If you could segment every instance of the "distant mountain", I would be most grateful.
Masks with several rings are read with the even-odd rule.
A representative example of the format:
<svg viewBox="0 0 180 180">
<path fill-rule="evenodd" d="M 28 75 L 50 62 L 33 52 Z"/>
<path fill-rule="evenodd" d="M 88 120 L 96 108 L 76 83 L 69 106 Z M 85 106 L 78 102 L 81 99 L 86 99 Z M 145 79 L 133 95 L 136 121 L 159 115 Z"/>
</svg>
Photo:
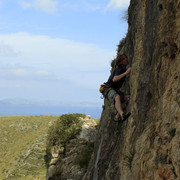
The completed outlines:
<svg viewBox="0 0 180 180">
<path fill-rule="evenodd" d="M 94 118 L 100 118 L 102 110 L 102 105 L 99 105 L 95 103 L 85 103 L 87 102 L 79 103 L 65 103 L 58 101 L 40 101 L 21 99 L 3 99 L 5 100 L 0 100 L 0 116 L 21 116 L 25 115 L 29 116 L 36 115 L 44 115 L 46 114 L 59 116 L 59 115 L 71 113 L 80 113 L 84 114 L 89 115 Z"/>
<path fill-rule="evenodd" d="M 0 104 L 4 104 L 21 105 L 38 105 L 43 106 L 41 105 L 46 106 L 64 106 L 83 107 L 81 106 L 90 107 L 99 107 L 103 105 L 101 103 L 87 102 L 66 102 L 55 100 L 45 100 L 29 99 L 16 98 L 10 99 L 12 98 L 5 98 L 7 99 L 2 99 L 0 100 Z"/>
</svg>

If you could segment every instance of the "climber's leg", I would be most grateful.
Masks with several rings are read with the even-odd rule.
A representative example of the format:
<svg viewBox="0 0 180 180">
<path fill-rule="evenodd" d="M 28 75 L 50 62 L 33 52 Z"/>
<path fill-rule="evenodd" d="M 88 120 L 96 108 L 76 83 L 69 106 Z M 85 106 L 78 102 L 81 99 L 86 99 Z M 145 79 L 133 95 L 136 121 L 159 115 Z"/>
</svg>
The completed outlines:
<svg viewBox="0 0 180 180">
<path fill-rule="evenodd" d="M 122 105 L 124 105 L 126 100 L 123 101 L 123 103 L 121 103 L 121 98 L 118 94 L 115 98 L 115 106 L 118 112 L 115 117 L 114 121 L 120 122 L 119 121 L 119 116 L 120 118 L 120 119 L 122 122 L 126 120 L 127 119 L 129 119 L 127 118 L 131 115 L 130 111 L 129 113 L 124 113 L 122 107 Z M 128 95 L 126 98 L 127 98 L 127 101 L 129 101 Z"/>
<path fill-rule="evenodd" d="M 122 118 L 123 112 L 121 104 L 121 99 L 119 95 L 116 95 L 115 100 L 115 107 L 118 112 L 116 115 L 116 119 L 117 118 L 121 116 Z"/>
</svg>

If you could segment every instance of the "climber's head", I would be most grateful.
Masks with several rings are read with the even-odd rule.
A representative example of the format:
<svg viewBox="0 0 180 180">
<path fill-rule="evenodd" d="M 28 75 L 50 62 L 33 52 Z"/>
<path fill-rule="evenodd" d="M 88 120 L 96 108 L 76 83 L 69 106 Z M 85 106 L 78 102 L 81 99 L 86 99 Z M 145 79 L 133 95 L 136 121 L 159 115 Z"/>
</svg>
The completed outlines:
<svg viewBox="0 0 180 180">
<path fill-rule="evenodd" d="M 128 59 L 128 57 L 124 54 L 120 55 L 116 58 L 116 66 L 122 66 L 124 68 L 129 64 Z"/>
</svg>

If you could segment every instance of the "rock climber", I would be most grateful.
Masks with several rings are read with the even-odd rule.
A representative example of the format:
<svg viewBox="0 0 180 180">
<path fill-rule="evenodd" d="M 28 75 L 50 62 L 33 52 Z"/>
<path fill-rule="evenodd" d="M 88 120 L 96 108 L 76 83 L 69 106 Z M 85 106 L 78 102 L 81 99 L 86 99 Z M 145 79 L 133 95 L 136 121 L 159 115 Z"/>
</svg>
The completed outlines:
<svg viewBox="0 0 180 180">
<path fill-rule="evenodd" d="M 127 103 L 129 100 L 129 96 L 125 96 L 124 94 L 120 89 L 122 86 L 125 80 L 127 74 L 128 75 L 131 71 L 131 67 L 126 68 L 129 63 L 128 61 L 128 57 L 124 54 L 122 54 L 117 57 L 115 61 L 116 67 L 115 69 L 110 76 L 107 82 L 107 83 L 112 89 L 107 93 L 107 97 L 109 101 L 115 103 L 115 107 L 117 111 L 117 113 L 115 116 L 114 121 L 119 122 L 124 121 L 131 115 L 130 111 L 129 113 L 125 113 L 123 110 L 122 105 Z"/>
</svg>

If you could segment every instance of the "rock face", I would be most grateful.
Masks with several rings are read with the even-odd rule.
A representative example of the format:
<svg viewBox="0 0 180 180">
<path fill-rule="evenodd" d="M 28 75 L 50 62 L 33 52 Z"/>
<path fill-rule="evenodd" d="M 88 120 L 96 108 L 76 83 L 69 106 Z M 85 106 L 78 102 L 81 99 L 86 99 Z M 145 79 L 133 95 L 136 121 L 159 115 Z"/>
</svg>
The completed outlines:
<svg viewBox="0 0 180 180">
<path fill-rule="evenodd" d="M 84 117 L 86 118 L 80 118 L 83 122 L 82 129 L 79 136 L 77 138 L 73 139 L 68 143 L 67 144 L 66 149 L 66 153 L 64 156 L 63 152 L 63 148 L 58 146 L 52 148 L 52 158 L 50 163 L 49 166 L 46 179 L 49 180 L 68 180 L 66 179 L 73 180 L 81 180 L 85 173 L 87 169 L 86 163 L 88 166 L 88 162 L 85 160 L 90 159 L 91 153 L 92 155 L 93 146 L 97 133 L 96 127 L 97 125 L 96 121 L 89 116 Z"/>
<path fill-rule="evenodd" d="M 86 180 L 161 180 L 169 180 L 180 179 L 180 10 L 180 0 L 132 0 L 128 11 L 129 21 L 128 19 L 129 27 L 122 53 L 126 53 L 128 55 L 132 69 L 130 76 L 127 80 L 124 89 L 126 93 L 130 93 L 131 99 L 127 111 L 131 111 L 132 115 L 128 120 L 122 124 L 113 123 L 114 113 L 114 107 L 106 100 L 99 127 L 98 137 L 95 143 L 94 152 L 87 171 L 83 179 Z"/>
</svg>

